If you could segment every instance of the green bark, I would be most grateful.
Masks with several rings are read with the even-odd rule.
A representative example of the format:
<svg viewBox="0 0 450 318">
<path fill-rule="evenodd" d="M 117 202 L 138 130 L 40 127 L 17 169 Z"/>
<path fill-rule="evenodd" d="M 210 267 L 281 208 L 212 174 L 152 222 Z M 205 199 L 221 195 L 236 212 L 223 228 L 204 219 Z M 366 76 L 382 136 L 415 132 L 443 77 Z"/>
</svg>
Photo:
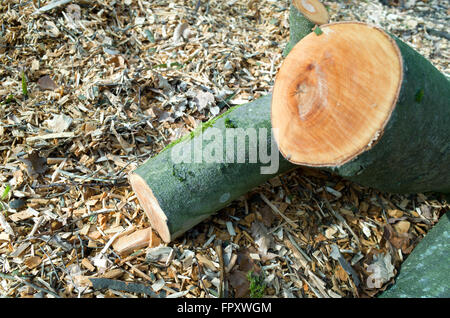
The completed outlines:
<svg viewBox="0 0 450 318">
<path fill-rule="evenodd" d="M 295 6 L 291 0 L 289 17 L 290 25 L 289 23 L 290 29 L 290 37 L 288 43 L 283 51 L 282 56 L 285 58 L 292 49 L 300 40 L 311 32 L 315 24 L 305 17 Z"/>
<path fill-rule="evenodd" d="M 401 266 L 400 272 L 395 283 L 392 287 L 381 294 L 380 298 L 410 298 L 441 297 L 450 298 L 450 212 L 447 212 L 427 234 L 411 253 Z"/>
<path fill-rule="evenodd" d="M 330 168 L 336 173 L 352 181 L 384 191 L 402 193 L 412 193 L 433 191 L 446 193 L 450 191 L 450 87 L 449 80 L 425 58 L 399 39 L 391 35 L 395 40 L 401 52 L 403 60 L 403 80 L 397 104 L 385 129 L 377 144 L 350 162 L 341 166 Z"/>
<path fill-rule="evenodd" d="M 270 115 L 271 94 L 250 103 L 235 107 L 225 114 L 207 123 L 206 128 L 200 128 L 190 136 L 168 148 L 138 167 L 134 172 L 143 178 L 151 189 L 159 204 L 167 217 L 167 223 L 172 240 L 227 205 L 232 201 L 273 177 L 296 167 L 281 156 L 276 146 L 272 147 L 272 143 Z M 236 137 L 227 139 L 227 132 L 234 131 L 247 128 L 256 129 L 258 139 L 256 143 L 249 142 L 250 138 L 245 139 L 245 157 L 239 159 L 244 163 L 238 163 L 238 146 Z M 270 163 L 262 162 L 258 152 L 256 163 L 251 163 L 249 149 L 261 151 L 261 147 L 268 156 L 274 151 L 276 158 L 279 163 L 279 168 L 275 173 L 267 174 L 261 174 L 261 167 L 268 167 Z M 205 154 L 217 155 L 218 159 L 225 158 L 227 142 L 234 145 L 234 154 L 229 156 L 229 162 L 205 162 Z M 261 136 L 267 140 L 267 145 L 259 142 Z M 180 162 L 182 158 L 200 162 Z"/>
</svg>

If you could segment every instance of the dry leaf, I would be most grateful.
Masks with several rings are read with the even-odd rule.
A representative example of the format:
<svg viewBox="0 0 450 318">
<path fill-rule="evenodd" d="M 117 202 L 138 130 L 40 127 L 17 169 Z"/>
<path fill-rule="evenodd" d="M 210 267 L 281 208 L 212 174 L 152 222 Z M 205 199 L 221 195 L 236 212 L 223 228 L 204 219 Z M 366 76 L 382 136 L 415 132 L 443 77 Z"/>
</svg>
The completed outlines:
<svg viewBox="0 0 450 318">
<path fill-rule="evenodd" d="M 75 22 L 79 21 L 81 18 L 81 8 L 79 5 L 75 4 L 71 4 L 66 7 L 66 12 L 69 17 Z"/>
<path fill-rule="evenodd" d="M 410 222 L 404 220 L 397 223 L 393 226 L 399 234 L 407 233 L 410 227 Z"/>
<path fill-rule="evenodd" d="M 24 260 L 24 264 L 30 269 L 32 269 L 40 265 L 42 261 L 41 257 L 37 256 L 33 256 L 29 257 Z"/>
<path fill-rule="evenodd" d="M 198 110 L 200 111 L 210 104 L 214 103 L 215 99 L 214 100 L 214 95 L 209 92 L 198 91 L 195 97 L 195 102 L 196 100 Z"/>
<path fill-rule="evenodd" d="M 158 120 L 159 122 L 163 122 L 167 121 L 170 122 L 174 122 L 175 119 L 172 117 L 171 116 L 172 114 L 168 112 L 167 112 L 163 111 L 165 112 L 161 112 L 158 117 L 159 117 Z"/>
<path fill-rule="evenodd" d="M 433 219 L 433 215 L 430 207 L 424 204 L 423 203 L 420 207 L 421 215 L 427 219 Z"/>
<path fill-rule="evenodd" d="M 261 257 L 263 261 L 269 260 L 275 258 L 277 255 L 273 253 L 269 253 L 268 250 L 273 243 L 271 236 L 267 234 L 269 232 L 262 222 L 256 221 L 252 224 L 251 230 L 253 239 L 258 246 L 258 252 Z"/>
<path fill-rule="evenodd" d="M 73 121 L 71 117 L 61 114 L 60 115 L 56 115 L 50 120 L 46 120 L 46 122 L 45 122 L 47 126 L 52 132 L 56 133 L 65 131 L 69 128 Z"/>
<path fill-rule="evenodd" d="M 373 262 L 368 266 L 367 271 L 371 274 L 366 281 L 367 287 L 370 288 L 381 288 L 382 285 L 390 280 L 394 276 L 394 272 L 395 268 L 391 262 L 391 255 L 382 253 L 373 256 Z"/>
<path fill-rule="evenodd" d="M 34 152 L 30 154 L 29 153 L 28 158 L 20 158 L 18 159 L 24 163 L 25 163 L 27 170 L 28 175 L 33 178 L 36 178 L 41 174 L 45 173 L 48 168 L 47 166 L 46 159 L 39 156 L 37 152 Z"/>
<path fill-rule="evenodd" d="M 347 281 L 348 277 L 348 275 L 347 273 L 341 265 L 337 265 L 335 271 L 336 277 L 343 282 Z"/>
<path fill-rule="evenodd" d="M 390 217 L 395 218 L 399 218 L 403 216 L 403 212 L 401 210 L 395 209 L 388 209 L 387 212 Z"/>
<path fill-rule="evenodd" d="M 54 90 L 58 87 L 56 83 L 53 81 L 49 75 L 45 75 L 40 78 L 37 83 L 41 89 L 46 90 Z"/>
<path fill-rule="evenodd" d="M 238 270 L 234 270 L 229 276 L 229 281 L 231 286 L 235 289 L 235 293 L 234 297 L 236 298 L 240 298 L 248 296 L 249 292 L 250 283 L 245 272 Z"/>
<path fill-rule="evenodd" d="M 250 256 L 251 252 L 252 254 L 254 250 L 252 247 L 252 251 L 246 248 L 245 248 L 238 252 L 238 256 L 237 263 L 239 265 L 239 269 L 242 271 L 246 272 L 246 273 L 250 271 L 259 272 L 260 268 L 258 267 Z"/>
<path fill-rule="evenodd" d="M 180 41 L 181 39 L 186 40 L 189 38 L 190 34 L 189 25 L 186 23 L 180 23 L 176 28 L 174 32 L 173 38 L 173 42 L 176 43 Z"/>
<path fill-rule="evenodd" d="M 262 217 L 262 222 L 266 227 L 270 227 L 275 219 L 275 215 L 272 211 L 269 206 L 266 205 L 262 207 L 260 211 L 259 211 Z"/>
</svg>

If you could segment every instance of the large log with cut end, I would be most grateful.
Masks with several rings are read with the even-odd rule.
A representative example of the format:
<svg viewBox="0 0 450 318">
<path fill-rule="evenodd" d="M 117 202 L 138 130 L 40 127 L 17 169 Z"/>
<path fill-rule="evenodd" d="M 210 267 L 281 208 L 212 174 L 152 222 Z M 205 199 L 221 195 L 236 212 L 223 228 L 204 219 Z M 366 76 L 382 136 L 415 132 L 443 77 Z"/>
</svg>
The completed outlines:
<svg viewBox="0 0 450 318">
<path fill-rule="evenodd" d="M 329 168 L 341 176 L 367 186 L 390 192 L 409 193 L 433 191 L 450 193 L 450 85 L 448 79 L 426 59 L 400 40 L 376 27 L 361 23 L 344 23 L 321 25 L 321 34 L 312 33 L 302 39 L 289 53 L 276 77 L 272 101 L 272 124 L 275 129 L 275 137 L 281 153 L 290 161 L 300 165 Z"/>
</svg>

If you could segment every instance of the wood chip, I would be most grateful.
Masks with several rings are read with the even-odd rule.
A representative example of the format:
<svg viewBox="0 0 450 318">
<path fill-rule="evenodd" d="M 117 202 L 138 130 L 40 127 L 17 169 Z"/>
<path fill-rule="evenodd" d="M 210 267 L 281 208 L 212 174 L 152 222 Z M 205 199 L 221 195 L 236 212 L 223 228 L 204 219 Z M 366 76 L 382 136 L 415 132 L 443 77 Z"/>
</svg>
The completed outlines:
<svg viewBox="0 0 450 318">
<path fill-rule="evenodd" d="M 83 266 L 90 271 L 95 271 L 95 266 L 93 266 L 91 262 L 86 258 L 83 258 L 81 262 L 82 267 Z"/>
</svg>

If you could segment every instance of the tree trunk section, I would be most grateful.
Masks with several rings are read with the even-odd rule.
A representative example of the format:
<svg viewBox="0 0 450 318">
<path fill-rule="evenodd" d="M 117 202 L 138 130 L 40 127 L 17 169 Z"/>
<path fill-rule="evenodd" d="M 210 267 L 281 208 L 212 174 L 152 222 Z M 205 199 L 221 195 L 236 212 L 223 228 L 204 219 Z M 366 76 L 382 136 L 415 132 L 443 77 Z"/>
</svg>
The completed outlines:
<svg viewBox="0 0 450 318">
<path fill-rule="evenodd" d="M 227 112 L 207 123 L 180 141 L 168 147 L 156 156 L 148 160 L 130 174 L 129 181 L 153 227 L 165 242 L 169 242 L 242 195 L 273 177 L 295 167 L 281 156 L 273 142 L 271 135 L 270 110 L 271 96 L 268 95 L 250 103 L 234 107 Z M 260 171 L 271 164 L 261 161 L 260 150 L 269 155 L 274 153 L 279 164 L 279 170 L 265 175 Z M 246 132 L 245 128 L 253 128 L 257 134 L 255 138 L 245 138 L 245 149 L 238 145 L 236 137 L 227 137 L 227 132 Z M 250 150 L 258 152 L 257 161 L 250 157 Z M 232 143 L 233 155 L 229 150 Z M 245 152 L 245 157 L 238 157 Z"/>
<path fill-rule="evenodd" d="M 311 33 L 300 41 L 285 59 L 275 81 L 272 104 L 272 124 L 275 129 L 275 137 L 281 153 L 291 162 L 301 165 L 326 168 L 352 181 L 384 191 L 402 193 L 410 193 L 434 191 L 450 192 L 450 136 L 450 87 L 448 79 L 426 59 L 400 40 L 376 27 L 361 23 L 342 22 L 321 26 L 322 34 Z"/>
</svg>

